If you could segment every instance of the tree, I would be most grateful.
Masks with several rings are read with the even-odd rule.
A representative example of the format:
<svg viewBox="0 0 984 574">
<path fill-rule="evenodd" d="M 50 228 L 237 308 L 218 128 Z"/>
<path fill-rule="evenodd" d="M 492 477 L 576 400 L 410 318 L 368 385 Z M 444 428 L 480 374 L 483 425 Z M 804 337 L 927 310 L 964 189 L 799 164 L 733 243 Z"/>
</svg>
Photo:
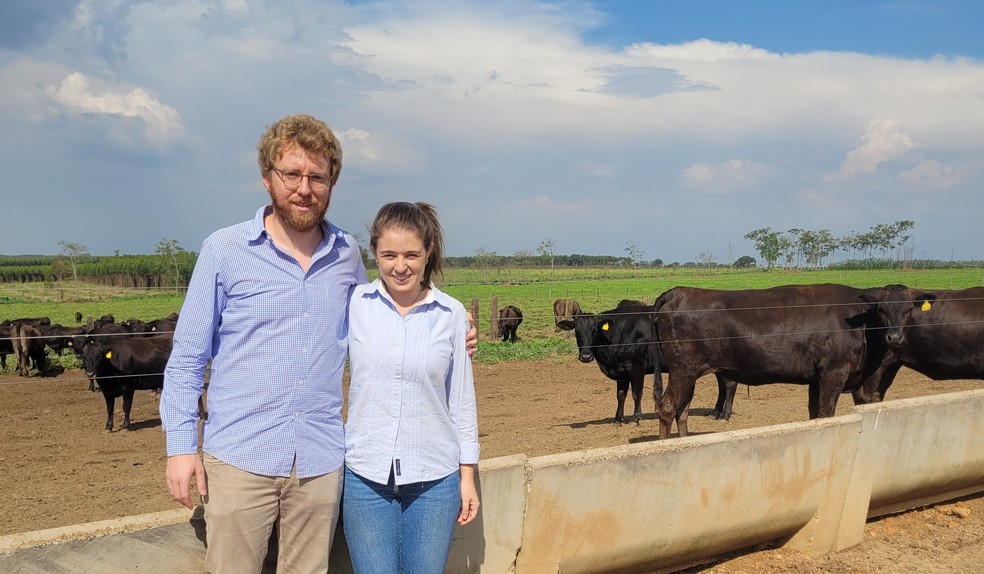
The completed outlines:
<svg viewBox="0 0 984 574">
<path fill-rule="evenodd" d="M 783 243 L 781 234 L 772 230 L 769 226 L 747 233 L 743 238 L 753 241 L 755 246 L 756 250 L 767 264 L 767 269 L 773 268 L 775 263 L 783 252 Z"/>
<path fill-rule="evenodd" d="M 627 254 L 630 262 L 633 267 L 637 266 L 641 260 L 644 253 L 642 250 L 634 240 L 627 240 L 624 250 Z"/>
<path fill-rule="evenodd" d="M 554 278 L 554 260 L 556 252 L 556 246 L 554 240 L 551 238 L 547 238 L 542 240 L 537 249 L 538 254 L 549 260 L 551 271 L 551 278 Z"/>
<path fill-rule="evenodd" d="M 707 251 L 703 251 L 698 255 L 697 260 L 700 266 L 708 268 L 712 267 L 716 260 L 716 256 L 712 253 Z"/>
<path fill-rule="evenodd" d="M 76 289 L 76 297 L 80 298 L 78 278 L 78 265 L 82 259 L 90 255 L 88 249 L 84 244 L 64 241 L 60 241 L 59 244 L 62 248 L 61 254 L 68 257 L 73 279 Z"/>
<path fill-rule="evenodd" d="M 520 280 L 526 280 L 526 268 L 529 267 L 533 259 L 533 254 L 527 250 L 519 249 L 512 256 L 513 263 L 520 269 Z"/>
<path fill-rule="evenodd" d="M 756 260 L 750 256 L 746 255 L 743 255 L 736 260 L 734 264 L 734 268 L 752 268 L 756 267 Z"/>
<path fill-rule="evenodd" d="M 484 272 L 484 281 L 489 282 L 489 276 L 488 272 L 490 269 L 499 265 L 501 258 L 495 251 L 488 251 L 481 247 L 475 251 L 475 262 Z"/>
<path fill-rule="evenodd" d="M 174 286 L 176 295 L 179 291 L 179 287 L 181 283 L 181 275 L 178 260 L 179 255 L 185 252 L 177 240 L 171 239 L 162 239 L 156 246 L 155 253 L 163 259 L 162 269 L 173 268 L 174 276 Z M 163 276 L 167 277 L 166 272 Z"/>
</svg>

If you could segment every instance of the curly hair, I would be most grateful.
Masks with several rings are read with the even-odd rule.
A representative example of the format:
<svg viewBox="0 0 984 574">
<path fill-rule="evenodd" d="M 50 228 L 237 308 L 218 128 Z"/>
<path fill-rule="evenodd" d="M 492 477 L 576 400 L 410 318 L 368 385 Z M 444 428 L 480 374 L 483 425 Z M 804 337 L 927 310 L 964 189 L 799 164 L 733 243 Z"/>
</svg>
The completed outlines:
<svg viewBox="0 0 984 574">
<path fill-rule="evenodd" d="M 271 124 L 261 136 L 258 143 L 258 163 L 263 177 L 267 178 L 276 161 L 280 159 L 288 146 L 295 145 L 309 154 L 326 158 L 328 162 L 330 171 L 329 177 L 331 187 L 337 182 L 342 166 L 342 151 L 340 143 L 328 125 L 324 122 L 312 116 L 304 114 L 297 114 L 284 117 Z"/>
</svg>

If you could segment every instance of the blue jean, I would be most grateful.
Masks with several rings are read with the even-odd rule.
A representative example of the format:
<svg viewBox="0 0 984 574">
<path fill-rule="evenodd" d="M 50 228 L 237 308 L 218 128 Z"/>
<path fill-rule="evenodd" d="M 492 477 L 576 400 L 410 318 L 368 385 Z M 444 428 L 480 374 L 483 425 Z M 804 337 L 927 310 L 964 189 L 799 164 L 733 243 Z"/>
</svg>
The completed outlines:
<svg viewBox="0 0 984 574">
<path fill-rule="evenodd" d="M 346 466 L 344 481 L 342 510 L 344 532 L 355 574 L 442 574 L 445 569 L 450 547 L 452 534 L 461 505 L 460 476 L 457 471 L 439 480 L 396 486 L 391 475 L 389 485 L 372 482 L 354 473 Z"/>
</svg>

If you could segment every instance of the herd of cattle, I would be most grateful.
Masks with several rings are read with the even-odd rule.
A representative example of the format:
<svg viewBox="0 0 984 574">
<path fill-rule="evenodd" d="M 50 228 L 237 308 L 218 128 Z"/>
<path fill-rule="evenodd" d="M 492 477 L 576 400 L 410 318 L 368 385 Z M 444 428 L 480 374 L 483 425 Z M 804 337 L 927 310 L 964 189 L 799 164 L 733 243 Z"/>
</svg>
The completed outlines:
<svg viewBox="0 0 984 574">
<path fill-rule="evenodd" d="M 675 420 L 679 436 L 687 436 L 687 416 L 698 377 L 715 374 L 719 393 L 713 416 L 729 419 L 737 385 L 787 383 L 807 385 L 809 418 L 833 416 L 840 394 L 850 391 L 856 404 L 882 401 L 900 368 L 906 366 L 933 379 L 984 379 L 984 287 L 955 290 L 923 290 L 894 285 L 865 290 L 831 283 L 742 290 L 716 290 L 677 286 L 661 294 L 652 305 L 629 299 L 602 313 L 586 313 L 572 298 L 555 301 L 553 313 L 557 330 L 574 330 L 581 363 L 596 362 L 605 376 L 617 382 L 616 424 L 624 422 L 624 404 L 630 388 L 634 402 L 633 422 L 639 423 L 645 375 L 654 375 L 653 396 L 660 421 L 660 438 L 668 438 Z M 76 327 L 53 326 L 47 318 L 16 319 L 0 322 L 0 365 L 6 368 L 7 355 L 15 356 L 19 375 L 46 371 L 45 346 L 58 354 L 70 348 L 81 359 L 91 392 L 97 383 L 107 402 L 106 430 L 112 431 L 115 398 L 123 397 L 123 428 L 129 430 L 131 406 L 135 390 L 160 390 L 178 315 L 147 322 L 131 319 L 117 324 L 111 315 Z M 499 311 L 498 337 L 515 343 L 523 314 L 511 304 Z M 669 374 L 664 390 L 662 373 Z"/>
<path fill-rule="evenodd" d="M 596 361 L 603 373 L 617 383 L 616 424 L 624 420 L 624 402 L 630 386 L 635 403 L 634 420 L 639 422 L 644 376 L 655 374 L 653 393 L 660 422 L 660 439 L 669 437 L 674 420 L 680 436 L 687 436 L 687 416 L 697 378 L 714 373 L 720 390 L 715 412 L 719 417 L 729 418 L 736 386 L 781 383 L 803 384 L 809 387 L 808 409 L 810 418 L 833 416 L 839 395 L 850 391 L 856 404 L 882 401 L 900 367 L 906 366 L 933 379 L 984 379 L 984 287 L 955 290 L 921 290 L 899 285 L 862 289 L 833 284 L 814 284 L 747 290 L 716 290 L 677 286 L 661 294 L 651 306 L 638 301 L 622 301 L 613 309 L 597 314 L 583 312 L 574 300 L 559 300 L 553 308 L 557 328 L 575 331 L 580 362 Z M 663 388 L 662 373 L 668 373 L 668 384 Z"/>
<path fill-rule="evenodd" d="M 132 318 L 117 324 L 113 316 L 107 315 L 83 325 L 68 327 L 51 323 L 47 317 L 6 320 L 0 323 L 0 365 L 5 369 L 8 354 L 16 358 L 18 375 L 28 376 L 32 368 L 42 374 L 48 369 L 45 347 L 59 354 L 70 348 L 83 363 L 90 391 L 94 391 L 97 385 L 105 399 L 107 411 L 106 431 L 113 431 L 115 398 L 122 397 L 124 415 L 122 429 L 131 429 L 130 413 L 135 390 L 152 390 L 159 392 L 163 385 L 163 373 L 171 351 L 174 330 L 179 315 L 174 313 L 163 318 L 147 322 Z M 76 314 L 76 320 L 81 322 L 81 314 Z"/>
</svg>

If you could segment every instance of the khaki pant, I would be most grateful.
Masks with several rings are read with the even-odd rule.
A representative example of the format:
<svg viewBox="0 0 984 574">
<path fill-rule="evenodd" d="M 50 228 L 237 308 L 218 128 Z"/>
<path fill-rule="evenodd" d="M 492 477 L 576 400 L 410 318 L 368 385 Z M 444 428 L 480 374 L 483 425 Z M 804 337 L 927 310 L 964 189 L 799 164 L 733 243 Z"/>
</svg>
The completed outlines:
<svg viewBox="0 0 984 574">
<path fill-rule="evenodd" d="M 209 574 L 261 574 L 273 526 L 279 518 L 278 574 L 326 574 L 328 567 L 328 558 L 339 514 L 342 485 L 342 469 L 326 475 L 298 480 L 294 469 L 289 477 L 275 477 L 248 473 L 205 454 L 203 458 L 206 470 L 208 493 L 204 498 L 206 529 L 206 569 Z"/>
</svg>

